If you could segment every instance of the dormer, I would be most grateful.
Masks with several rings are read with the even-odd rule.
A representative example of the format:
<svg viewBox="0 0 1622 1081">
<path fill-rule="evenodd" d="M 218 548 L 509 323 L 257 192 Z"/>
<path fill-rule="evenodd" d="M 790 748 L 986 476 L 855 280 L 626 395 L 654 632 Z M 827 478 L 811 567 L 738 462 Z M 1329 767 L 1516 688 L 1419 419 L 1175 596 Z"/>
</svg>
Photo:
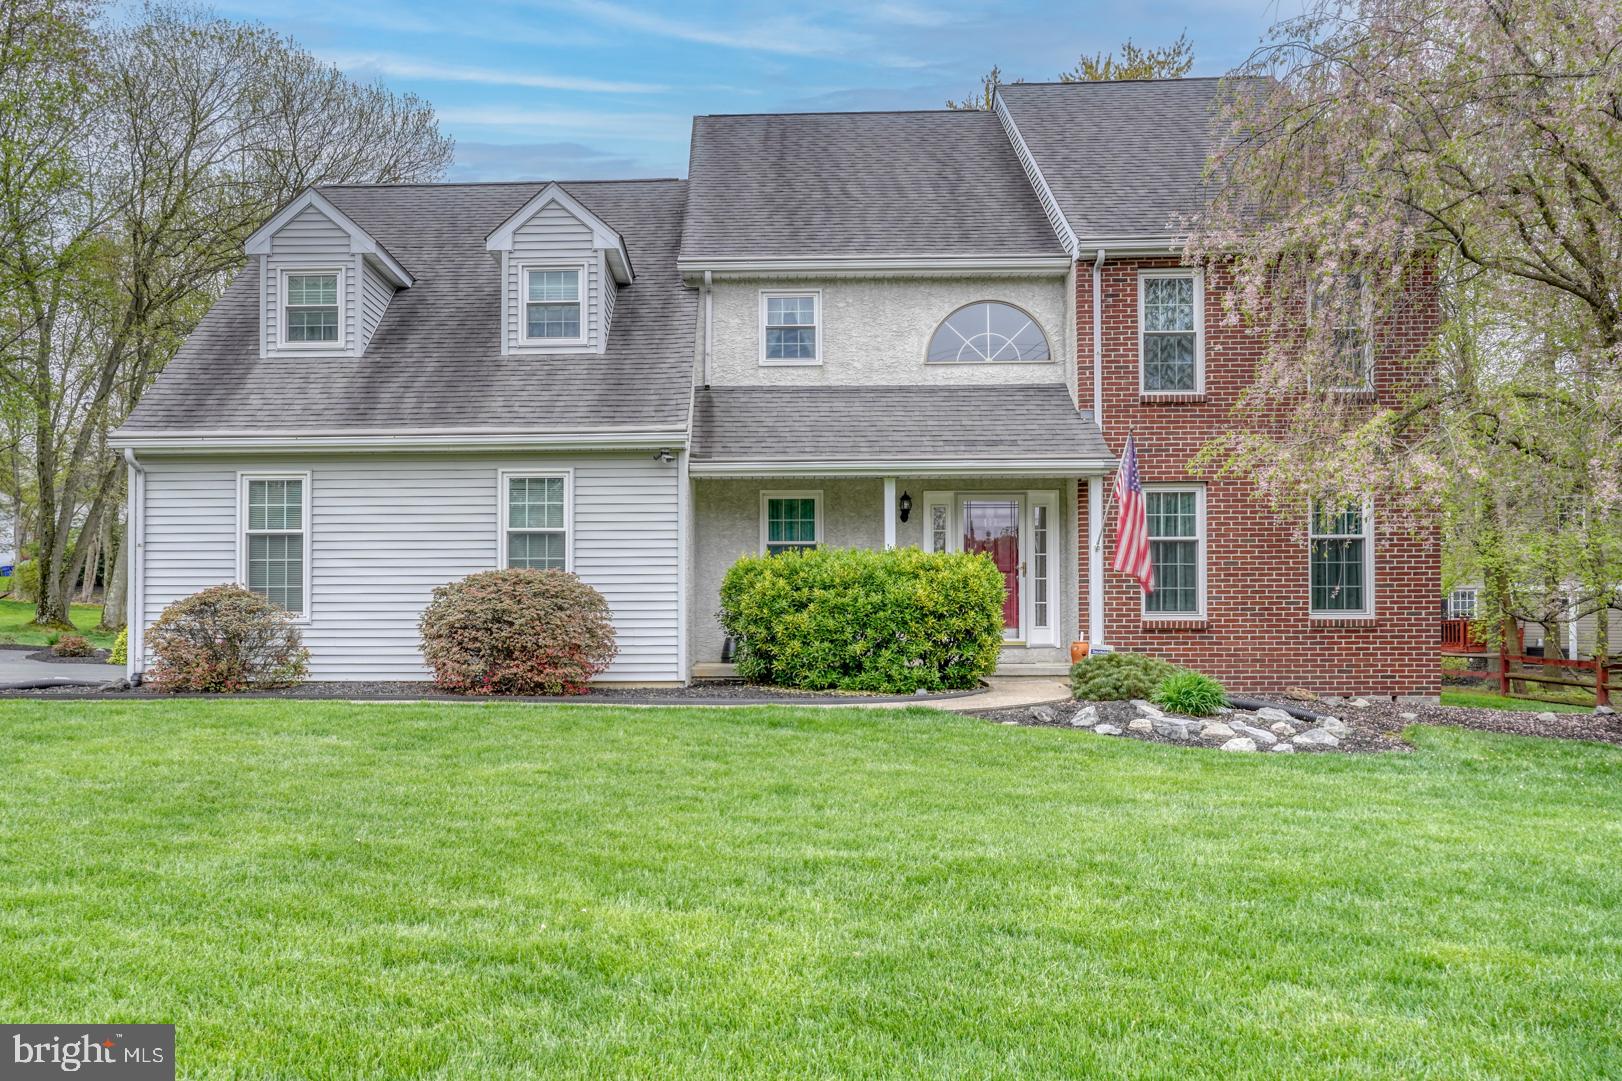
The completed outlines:
<svg viewBox="0 0 1622 1081">
<path fill-rule="evenodd" d="M 363 355 L 396 290 L 411 287 L 412 277 L 375 239 L 313 188 L 294 199 L 249 238 L 244 251 L 257 260 L 260 272 L 260 357 L 358 357 Z"/>
<path fill-rule="evenodd" d="M 632 267 L 621 235 L 557 184 L 550 184 L 487 237 L 487 249 L 499 259 L 503 284 L 501 346 L 502 354 L 556 354 L 603 353 L 606 346 L 618 288 L 633 281 Z"/>
</svg>

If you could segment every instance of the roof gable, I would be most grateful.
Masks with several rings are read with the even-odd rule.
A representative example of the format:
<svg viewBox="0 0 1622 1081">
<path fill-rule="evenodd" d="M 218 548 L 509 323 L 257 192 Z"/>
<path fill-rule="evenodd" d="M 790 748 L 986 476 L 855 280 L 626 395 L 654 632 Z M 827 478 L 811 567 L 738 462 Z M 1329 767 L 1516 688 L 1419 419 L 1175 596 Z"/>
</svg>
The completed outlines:
<svg viewBox="0 0 1622 1081">
<path fill-rule="evenodd" d="M 276 234 L 306 211 L 312 209 L 327 218 L 348 236 L 349 253 L 368 255 L 400 288 L 413 285 L 412 277 L 374 237 L 341 211 L 316 189 L 307 189 L 287 204 L 248 238 L 243 250 L 249 255 L 267 255 L 271 253 Z"/>
<path fill-rule="evenodd" d="M 497 252 L 513 250 L 516 233 L 524 224 L 549 205 L 558 205 L 591 229 L 594 247 L 601 248 L 607 253 L 610 268 L 619 284 L 629 284 L 634 277 L 629 256 L 620 233 L 554 182 L 549 184 L 486 237 L 486 250 Z"/>
</svg>

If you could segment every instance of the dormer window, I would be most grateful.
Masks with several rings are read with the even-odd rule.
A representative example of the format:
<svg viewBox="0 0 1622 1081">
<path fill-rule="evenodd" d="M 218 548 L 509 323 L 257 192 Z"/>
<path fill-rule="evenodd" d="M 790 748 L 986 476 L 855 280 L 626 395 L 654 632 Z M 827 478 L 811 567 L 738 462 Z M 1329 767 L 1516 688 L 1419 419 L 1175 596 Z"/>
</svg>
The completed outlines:
<svg viewBox="0 0 1622 1081">
<path fill-rule="evenodd" d="M 582 314 L 582 281 L 585 276 L 583 267 L 526 267 L 524 271 L 525 290 L 524 319 L 524 341 L 556 345 L 585 343 Z"/>
<path fill-rule="evenodd" d="M 283 344 L 292 346 L 332 344 L 341 343 L 340 316 L 340 273 L 335 270 L 283 272 L 284 295 Z"/>
</svg>

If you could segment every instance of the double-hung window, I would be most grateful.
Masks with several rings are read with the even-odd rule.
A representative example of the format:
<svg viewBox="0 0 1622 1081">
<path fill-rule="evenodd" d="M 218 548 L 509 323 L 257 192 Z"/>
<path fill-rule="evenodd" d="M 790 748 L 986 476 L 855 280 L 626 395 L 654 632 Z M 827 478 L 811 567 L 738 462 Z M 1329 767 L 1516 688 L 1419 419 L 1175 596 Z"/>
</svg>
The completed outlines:
<svg viewBox="0 0 1622 1081">
<path fill-rule="evenodd" d="M 794 492 L 762 492 L 761 551 L 767 554 L 777 554 L 794 549 L 815 549 L 820 542 L 822 530 L 821 505 L 821 493 L 816 491 L 798 491 Z"/>
<path fill-rule="evenodd" d="M 569 565 L 569 484 L 567 474 L 535 474 L 505 473 L 503 477 L 503 547 L 505 566 L 513 568 L 567 570 Z"/>
<path fill-rule="evenodd" d="M 1311 517 L 1310 540 L 1310 610 L 1313 615 L 1368 615 L 1372 613 L 1371 516 L 1365 507 L 1353 504 L 1337 507 L 1325 507 L 1314 504 Z"/>
<path fill-rule="evenodd" d="M 1473 588 L 1458 588 L 1451 591 L 1447 605 L 1448 617 L 1454 619 L 1472 619 L 1476 618 L 1477 598 L 1477 590 Z"/>
<path fill-rule="evenodd" d="M 1143 271 L 1139 277 L 1140 385 L 1142 393 L 1198 393 L 1203 389 L 1202 292 L 1200 274 L 1190 270 Z"/>
<path fill-rule="evenodd" d="M 335 344 L 341 342 L 339 273 L 334 270 L 287 272 L 283 275 L 284 300 L 283 309 L 283 343 L 293 345 Z"/>
<path fill-rule="evenodd" d="M 1154 592 L 1144 594 L 1144 613 L 1150 616 L 1198 617 L 1203 612 L 1202 583 L 1204 560 L 1204 523 L 1203 490 L 1197 487 L 1145 489 L 1147 526 L 1154 574 Z"/>
<path fill-rule="evenodd" d="M 545 344 L 580 344 L 584 342 L 582 300 L 582 271 L 580 267 L 558 268 L 526 267 L 524 271 L 524 338 L 526 342 Z"/>
<path fill-rule="evenodd" d="M 762 292 L 761 297 L 761 364 L 784 365 L 820 363 L 820 292 Z"/>
<path fill-rule="evenodd" d="M 242 580 L 247 588 L 297 616 L 306 612 L 308 574 L 307 537 L 309 478 L 307 474 L 287 475 L 245 475 L 241 478 L 242 522 Z"/>
<path fill-rule="evenodd" d="M 1369 316 L 1368 295 L 1362 276 L 1354 271 L 1338 275 L 1328 282 L 1320 285 L 1311 295 L 1315 315 L 1324 321 L 1324 328 L 1328 335 L 1328 358 L 1323 370 L 1323 386 L 1332 391 L 1349 392 L 1367 391 L 1372 388 L 1373 361 L 1372 340 L 1368 330 Z"/>
</svg>

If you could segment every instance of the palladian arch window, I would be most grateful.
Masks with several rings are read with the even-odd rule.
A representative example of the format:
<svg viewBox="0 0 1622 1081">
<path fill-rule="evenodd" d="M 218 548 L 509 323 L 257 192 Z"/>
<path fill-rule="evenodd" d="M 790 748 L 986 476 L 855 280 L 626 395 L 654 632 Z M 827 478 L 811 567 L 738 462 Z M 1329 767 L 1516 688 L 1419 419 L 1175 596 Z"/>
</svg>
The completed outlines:
<svg viewBox="0 0 1622 1081">
<path fill-rule="evenodd" d="M 927 355 L 928 362 L 1041 362 L 1050 360 L 1048 344 L 1043 331 L 1026 312 L 1010 304 L 998 302 L 977 302 L 958 309 L 942 322 L 931 339 Z"/>
</svg>

